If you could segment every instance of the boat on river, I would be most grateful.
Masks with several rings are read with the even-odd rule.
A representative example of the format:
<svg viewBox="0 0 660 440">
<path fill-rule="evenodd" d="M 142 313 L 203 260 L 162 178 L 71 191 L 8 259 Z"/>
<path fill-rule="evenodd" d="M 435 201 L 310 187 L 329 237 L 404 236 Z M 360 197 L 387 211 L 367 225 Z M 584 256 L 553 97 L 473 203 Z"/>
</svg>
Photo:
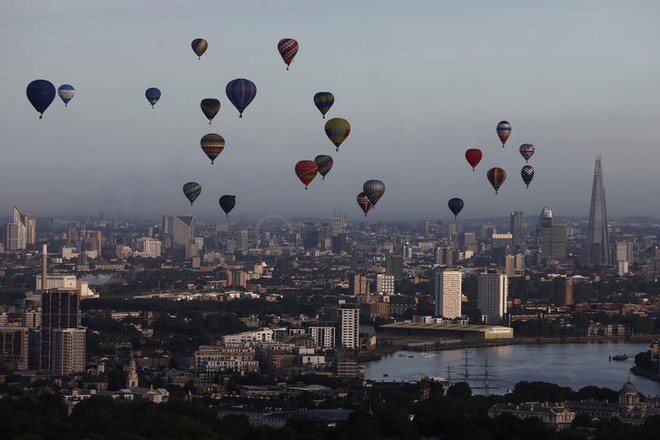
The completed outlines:
<svg viewBox="0 0 660 440">
<path fill-rule="evenodd" d="M 630 357 L 626 354 L 620 354 L 612 356 L 611 355 L 611 360 L 618 361 L 624 361 L 628 359 Z"/>
</svg>

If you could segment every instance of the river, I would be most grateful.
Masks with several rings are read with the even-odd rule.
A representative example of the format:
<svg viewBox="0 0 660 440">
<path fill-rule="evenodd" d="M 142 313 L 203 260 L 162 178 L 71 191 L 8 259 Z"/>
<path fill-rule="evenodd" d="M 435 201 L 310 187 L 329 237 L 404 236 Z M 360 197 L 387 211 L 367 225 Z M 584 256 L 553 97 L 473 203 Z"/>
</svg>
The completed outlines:
<svg viewBox="0 0 660 440">
<path fill-rule="evenodd" d="M 576 390 L 589 385 L 611 388 L 618 391 L 625 382 L 630 369 L 634 364 L 634 357 L 637 353 L 648 350 L 649 343 L 582 343 L 527 345 L 514 345 L 484 348 L 467 349 L 469 381 L 476 394 L 484 394 L 486 363 L 488 363 L 489 386 L 490 392 L 500 394 L 505 393 L 520 381 L 543 381 L 571 387 Z M 400 351 L 391 355 L 384 356 L 381 360 L 365 364 L 365 378 L 378 381 L 403 381 L 418 380 L 424 375 L 448 378 L 447 366 L 451 366 L 450 378 L 452 382 L 463 380 L 465 372 L 465 350 L 448 350 L 432 352 L 416 352 Z M 638 376 L 631 376 L 639 391 L 648 396 L 660 396 L 660 383 Z M 626 354 L 631 357 L 625 361 L 609 361 L 609 355 Z"/>
</svg>

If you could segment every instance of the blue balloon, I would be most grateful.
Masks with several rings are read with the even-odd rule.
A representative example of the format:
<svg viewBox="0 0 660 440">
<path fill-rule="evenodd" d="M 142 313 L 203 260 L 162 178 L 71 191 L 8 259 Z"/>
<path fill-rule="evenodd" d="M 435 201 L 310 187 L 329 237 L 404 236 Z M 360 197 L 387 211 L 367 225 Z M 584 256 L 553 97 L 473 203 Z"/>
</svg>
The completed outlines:
<svg viewBox="0 0 660 440">
<path fill-rule="evenodd" d="M 239 112 L 239 117 L 242 118 L 242 114 L 245 109 L 252 101 L 256 95 L 257 91 L 256 85 L 250 80 L 239 78 L 229 82 L 226 87 L 226 95 Z"/>
<path fill-rule="evenodd" d="M 29 101 L 40 114 L 39 118 L 42 118 L 43 114 L 55 98 L 56 92 L 55 86 L 49 81 L 40 79 L 33 81 L 27 86 L 26 92 Z"/>
<path fill-rule="evenodd" d="M 64 103 L 65 103 L 65 107 L 66 107 L 69 101 L 74 97 L 75 91 L 74 87 L 68 84 L 64 84 L 59 87 L 57 91 L 59 96 Z"/>
<path fill-rule="evenodd" d="M 155 107 L 153 106 L 157 103 L 161 96 L 161 92 L 158 88 L 153 87 L 149 88 L 145 91 L 145 96 L 146 98 L 152 106 L 153 109 Z"/>
</svg>

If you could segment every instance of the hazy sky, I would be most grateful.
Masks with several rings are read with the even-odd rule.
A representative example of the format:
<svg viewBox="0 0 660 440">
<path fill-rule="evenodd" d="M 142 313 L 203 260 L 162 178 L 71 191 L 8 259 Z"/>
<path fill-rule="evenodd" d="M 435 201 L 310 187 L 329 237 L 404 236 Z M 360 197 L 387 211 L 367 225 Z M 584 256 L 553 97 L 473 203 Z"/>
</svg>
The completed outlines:
<svg viewBox="0 0 660 440">
<path fill-rule="evenodd" d="M 462 217 L 502 216 L 517 208 L 535 216 L 546 205 L 558 216 L 588 216 L 594 159 L 601 152 L 610 218 L 636 213 L 660 216 L 658 130 L 660 119 L 660 1 L 458 1 L 316 0 L 210 1 L 61 0 L 6 2 L 0 15 L 0 57 L 3 61 L 0 105 L 0 210 L 7 216 L 14 204 L 30 215 L 88 214 L 103 210 L 110 215 L 219 214 L 218 197 L 222 194 L 237 194 L 235 214 L 252 218 L 276 211 L 286 216 L 327 216 L 338 208 L 357 220 L 361 213 L 354 199 L 366 179 L 384 180 L 387 189 L 371 219 L 449 218 L 447 199 L 460 196 L 466 202 Z M 25 97 L 26 84 L 37 78 L 74 85 L 77 94 L 66 109 L 57 97 L 41 121 Z M 315 91 L 333 91 L 337 100 L 327 117 L 346 117 L 353 130 L 337 154 L 323 131 L 323 120 L 311 101 Z M 319 175 L 306 191 L 293 173 L 294 163 L 323 153 L 332 155 L 336 164 L 323 182 Z M 239 76 L 256 82 L 258 94 L 241 119 L 225 95 L 225 83 Z M 225 136 L 226 148 L 213 166 L 201 151 L 198 140 L 209 131 Z M 535 178 L 527 191 L 519 175 L 524 162 L 517 150 L 521 142 L 535 143 Z M 301 49 L 288 72 L 275 47 L 283 36 L 298 39 Z M 223 107 L 210 127 L 198 107 L 203 97 L 218 97 Z M 496 196 L 486 179 L 486 169 L 502 165 L 509 177 Z M 197 180 L 204 190 L 191 209 L 180 188 L 188 180 Z M 482 148 L 485 158 L 473 174 L 463 156 L 468 147 Z M 502 118 L 512 122 L 513 134 L 503 150 L 494 129 Z M 207 38 L 210 47 L 200 62 L 189 47 L 192 38 Z M 145 88 L 158 86 L 164 95 L 153 111 L 144 98 Z"/>
</svg>

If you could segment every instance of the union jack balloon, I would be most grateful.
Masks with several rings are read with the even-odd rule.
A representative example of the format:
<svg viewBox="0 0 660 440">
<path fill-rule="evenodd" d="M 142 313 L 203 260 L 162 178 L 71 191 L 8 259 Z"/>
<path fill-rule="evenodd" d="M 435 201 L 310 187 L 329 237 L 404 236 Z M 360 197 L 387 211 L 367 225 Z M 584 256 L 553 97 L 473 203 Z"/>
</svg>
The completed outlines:
<svg viewBox="0 0 660 440">
<path fill-rule="evenodd" d="M 289 38 L 285 38 L 280 40 L 277 47 L 280 54 L 282 58 L 287 66 L 287 70 L 289 70 L 289 66 L 298 52 L 299 46 L 298 42 L 294 39 Z"/>
</svg>

